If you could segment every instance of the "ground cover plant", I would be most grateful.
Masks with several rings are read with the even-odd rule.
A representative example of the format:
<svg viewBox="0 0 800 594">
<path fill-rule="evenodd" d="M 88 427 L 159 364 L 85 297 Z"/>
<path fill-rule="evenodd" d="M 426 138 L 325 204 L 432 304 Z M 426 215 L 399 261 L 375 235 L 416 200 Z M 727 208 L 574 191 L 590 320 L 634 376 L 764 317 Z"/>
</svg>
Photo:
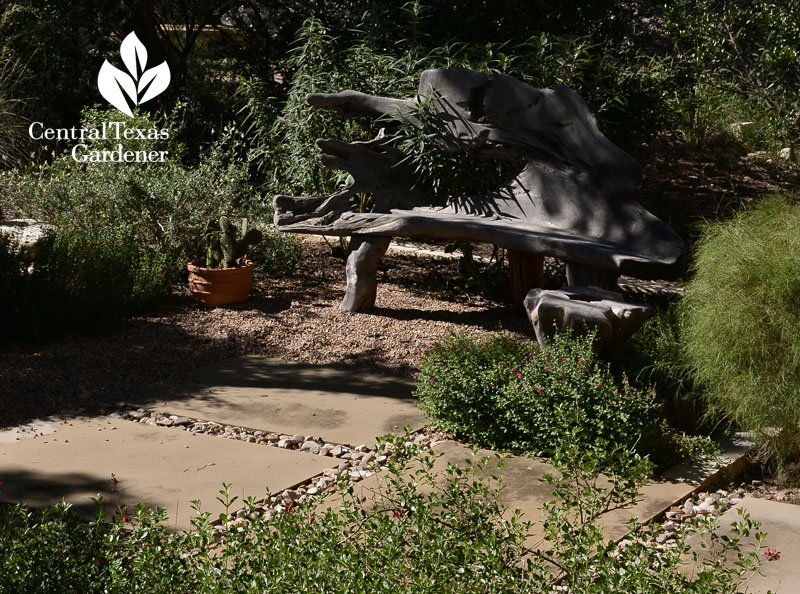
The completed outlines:
<svg viewBox="0 0 800 594">
<path fill-rule="evenodd" d="M 81 521 L 63 504 L 40 513 L 20 505 L 0 508 L 0 592 L 53 593 L 69 590 L 78 592 L 217 593 L 325 592 L 514 593 L 552 593 L 559 584 L 576 593 L 655 591 L 733 593 L 758 568 L 764 533 L 743 513 L 728 540 L 710 539 L 706 557 L 690 554 L 684 542 L 692 532 L 708 538 L 714 522 L 710 517 L 679 530 L 676 547 L 655 548 L 634 519 L 626 547 L 604 539 L 599 521 L 607 510 L 632 503 L 642 478 L 635 456 L 625 455 L 630 473 L 610 476 L 605 484 L 597 480 L 597 460 L 573 446 L 556 459 L 559 472 L 544 479 L 553 485 L 555 499 L 545 506 L 543 524 L 546 541 L 531 549 L 526 541 L 531 525 L 500 502 L 502 486 L 490 477 L 494 461 L 471 459 L 460 465 L 449 464 L 444 474 L 433 473 L 435 458 L 429 451 L 405 451 L 404 437 L 393 439 L 399 454 L 373 494 L 340 482 L 340 493 L 320 507 L 285 504 L 265 515 L 256 512 L 253 499 L 243 502 L 246 515 L 231 514 L 237 503 L 226 485 L 219 494 L 227 509 L 217 518 L 227 530 L 215 530 L 208 513 L 198 513 L 189 532 L 171 533 L 163 510 L 120 510 L 110 521 L 102 513 L 92 522 Z M 699 564 L 693 577 L 679 569 L 692 557 Z M 755 546 L 744 546 L 747 536 L 755 536 Z M 729 553 L 736 563 L 725 560 Z"/>
<path fill-rule="evenodd" d="M 481 446 L 538 455 L 553 455 L 568 442 L 575 442 L 586 450 L 613 461 L 613 453 L 618 447 L 635 449 L 650 456 L 657 467 L 664 468 L 691 454 L 703 456 L 714 453 L 710 441 L 702 437 L 692 439 L 669 427 L 659 413 L 661 407 L 654 388 L 645 384 L 633 385 L 624 374 L 617 378 L 608 364 L 599 359 L 592 348 L 593 337 L 558 333 L 547 347 L 500 333 L 455 332 L 439 342 L 423 357 L 415 388 L 420 406 L 435 426 Z"/>
<path fill-rule="evenodd" d="M 756 432 L 768 455 L 788 456 L 800 454 L 800 277 L 800 238 L 797 231 L 800 220 L 800 207 L 795 197 L 773 196 L 728 222 L 707 224 L 697 247 L 693 277 L 687 285 L 682 307 L 686 317 L 685 334 L 686 353 L 695 373 L 710 388 L 704 392 L 709 403 L 744 429 Z"/>
</svg>

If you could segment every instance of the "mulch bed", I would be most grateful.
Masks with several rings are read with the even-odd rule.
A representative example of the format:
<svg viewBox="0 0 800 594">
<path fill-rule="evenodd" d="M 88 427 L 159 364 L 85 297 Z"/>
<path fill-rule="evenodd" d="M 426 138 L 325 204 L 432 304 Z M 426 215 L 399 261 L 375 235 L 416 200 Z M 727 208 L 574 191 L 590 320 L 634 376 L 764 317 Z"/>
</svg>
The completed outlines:
<svg viewBox="0 0 800 594">
<path fill-rule="evenodd" d="M 307 242 L 301 267 L 291 279 L 257 278 L 253 296 L 243 304 L 209 310 L 193 302 L 186 287 L 177 287 L 170 299 L 157 311 L 128 320 L 107 334 L 91 336 L 69 335 L 38 344 L 0 343 L 0 427 L 7 427 L 66 410 L 86 409 L 90 411 L 109 403 L 128 400 L 144 406 L 159 395 L 142 396 L 142 385 L 183 377 L 193 369 L 223 359 L 250 353 L 310 363 L 329 364 L 399 376 L 411 376 L 423 354 L 438 338 L 455 328 L 495 329 L 498 325 L 536 340 L 529 322 L 522 312 L 515 312 L 509 305 L 464 295 L 455 300 L 424 292 L 427 286 L 439 286 L 446 275 L 455 275 L 456 263 L 421 257 L 387 254 L 380 267 L 377 306 L 368 313 L 352 314 L 337 310 L 345 289 L 344 263 L 324 243 Z"/>
</svg>

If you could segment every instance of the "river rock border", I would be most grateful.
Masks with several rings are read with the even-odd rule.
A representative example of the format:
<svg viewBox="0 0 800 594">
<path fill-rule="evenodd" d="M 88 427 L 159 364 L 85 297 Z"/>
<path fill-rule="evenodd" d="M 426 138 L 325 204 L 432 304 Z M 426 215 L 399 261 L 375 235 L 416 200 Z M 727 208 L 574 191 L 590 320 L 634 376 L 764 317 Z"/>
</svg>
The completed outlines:
<svg viewBox="0 0 800 594">
<path fill-rule="evenodd" d="M 231 515 L 233 519 L 225 523 L 214 521 L 216 531 L 221 532 L 240 525 L 249 513 L 266 514 L 284 511 L 311 502 L 322 494 L 331 494 L 337 492 L 339 483 L 344 480 L 346 484 L 358 482 L 388 468 L 389 461 L 397 457 L 392 444 L 387 442 L 372 447 L 362 444 L 356 446 L 329 442 L 318 436 L 298 434 L 290 434 L 254 429 L 141 408 L 123 408 L 105 413 L 108 418 L 139 423 L 238 440 L 259 445 L 298 451 L 306 454 L 335 458 L 339 463 L 291 488 L 267 496 L 255 503 L 252 510 L 241 508 Z M 410 434 L 411 439 L 403 444 L 408 448 L 428 449 L 452 436 L 426 429 Z"/>
<path fill-rule="evenodd" d="M 685 499 L 682 504 L 673 506 L 663 514 L 663 520 L 655 522 L 643 528 L 650 541 L 658 547 L 667 548 L 674 546 L 677 533 L 681 526 L 690 523 L 694 520 L 720 516 L 734 505 L 740 502 L 745 496 L 745 487 L 732 490 L 720 489 L 714 492 L 700 492 Z M 626 545 L 626 541 L 624 538 L 619 545 L 623 549 Z"/>
</svg>

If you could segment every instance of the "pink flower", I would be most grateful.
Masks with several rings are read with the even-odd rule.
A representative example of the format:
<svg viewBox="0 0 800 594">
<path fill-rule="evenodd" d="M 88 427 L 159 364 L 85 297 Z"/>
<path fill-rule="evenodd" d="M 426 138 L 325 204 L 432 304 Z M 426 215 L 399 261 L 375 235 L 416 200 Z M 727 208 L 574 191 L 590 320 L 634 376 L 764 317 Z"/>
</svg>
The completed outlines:
<svg viewBox="0 0 800 594">
<path fill-rule="evenodd" d="M 764 555 L 769 561 L 780 560 L 780 551 L 773 551 L 768 547 L 766 551 L 765 550 Z"/>
<path fill-rule="evenodd" d="M 544 392 L 544 387 L 539 387 L 537 391 L 538 391 L 539 395 L 540 394 Z"/>
<path fill-rule="evenodd" d="M 597 382 L 593 385 L 595 385 L 595 387 L 601 387 L 601 382 Z"/>
<path fill-rule="evenodd" d="M 436 380 L 434 378 L 430 378 L 430 383 L 436 383 Z"/>
<path fill-rule="evenodd" d="M 285 513 L 292 513 L 293 510 L 295 505 L 294 501 L 291 501 L 287 507 L 284 509 Z"/>
<path fill-rule="evenodd" d="M 520 371 L 517 371 L 516 374 L 519 379 L 523 379 L 524 376 L 523 375 Z"/>
<path fill-rule="evenodd" d="M 315 523 L 316 519 L 315 515 L 312 515 L 309 521 L 309 525 L 313 524 Z"/>
<path fill-rule="evenodd" d="M 122 522 L 124 523 L 131 522 L 131 518 L 129 516 L 125 515 L 123 515 L 121 519 Z"/>
</svg>

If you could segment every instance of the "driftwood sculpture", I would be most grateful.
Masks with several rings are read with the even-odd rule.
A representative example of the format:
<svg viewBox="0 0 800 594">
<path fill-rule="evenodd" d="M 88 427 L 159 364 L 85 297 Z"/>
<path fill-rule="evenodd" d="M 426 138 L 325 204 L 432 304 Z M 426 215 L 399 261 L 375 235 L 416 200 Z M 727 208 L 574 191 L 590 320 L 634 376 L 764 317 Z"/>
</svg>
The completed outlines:
<svg viewBox="0 0 800 594">
<path fill-rule="evenodd" d="M 370 141 L 347 143 L 330 139 L 318 139 L 324 166 L 349 171 L 355 181 L 351 187 L 326 197 L 275 196 L 275 225 L 286 232 L 353 236 L 346 268 L 348 286 L 341 310 L 357 311 L 375 303 L 376 267 L 394 236 L 487 242 L 505 247 L 517 255 L 552 256 L 566 262 L 569 284 L 608 288 L 621 273 L 640 278 L 669 278 L 675 275 L 685 245 L 669 227 L 642 207 L 633 196 L 642 174 L 638 163 L 603 135 L 583 99 L 570 88 L 537 89 L 506 75 L 488 75 L 466 69 L 436 69 L 423 72 L 417 98 L 403 99 L 377 97 L 350 90 L 332 94 L 311 94 L 306 99 L 312 106 L 334 110 L 346 117 L 399 115 L 414 123 L 416 107 L 424 101 L 440 123 L 442 151 L 475 151 L 478 156 L 501 159 L 523 157 L 525 165 L 509 184 L 485 195 L 426 197 L 416 188 L 414 176 L 404 165 L 405 155 L 388 145 L 382 135 Z M 349 199 L 361 193 L 372 194 L 375 205 L 371 213 L 352 213 Z"/>
</svg>

